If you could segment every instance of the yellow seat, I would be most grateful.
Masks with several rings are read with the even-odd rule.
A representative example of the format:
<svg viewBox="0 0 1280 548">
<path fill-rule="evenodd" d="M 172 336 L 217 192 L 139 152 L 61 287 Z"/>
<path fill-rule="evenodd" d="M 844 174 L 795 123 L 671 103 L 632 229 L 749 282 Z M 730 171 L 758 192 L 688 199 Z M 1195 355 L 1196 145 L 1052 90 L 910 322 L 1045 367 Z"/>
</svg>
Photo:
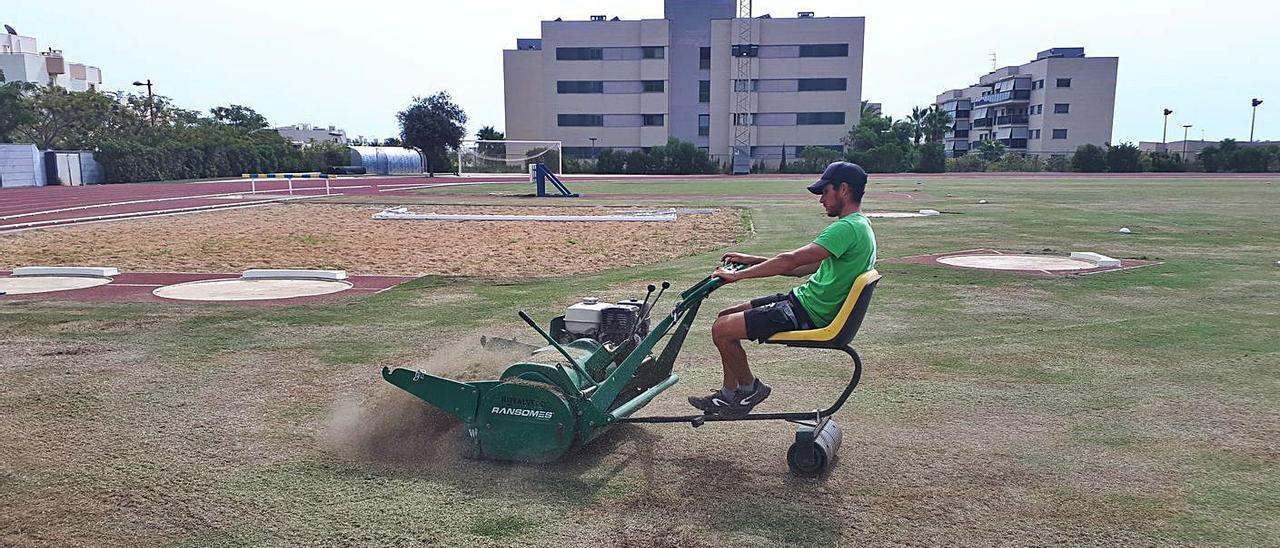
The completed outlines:
<svg viewBox="0 0 1280 548">
<path fill-rule="evenodd" d="M 876 270 L 872 269 L 860 275 L 853 283 L 849 293 L 836 316 L 828 326 L 814 329 L 778 332 L 764 342 L 792 346 L 838 348 L 846 346 L 852 341 L 864 318 L 874 289 L 881 276 Z"/>
</svg>

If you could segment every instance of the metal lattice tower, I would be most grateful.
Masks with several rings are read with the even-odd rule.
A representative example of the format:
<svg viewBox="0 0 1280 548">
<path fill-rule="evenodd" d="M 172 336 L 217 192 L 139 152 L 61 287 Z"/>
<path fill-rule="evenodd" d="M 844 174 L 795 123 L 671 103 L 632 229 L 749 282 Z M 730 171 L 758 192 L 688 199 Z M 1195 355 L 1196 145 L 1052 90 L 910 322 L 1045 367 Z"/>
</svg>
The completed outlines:
<svg viewBox="0 0 1280 548">
<path fill-rule="evenodd" d="M 753 56 L 747 55 L 753 43 L 752 0 L 738 0 L 737 17 L 734 22 L 736 34 L 734 45 L 740 46 L 731 50 L 736 56 L 736 72 L 733 84 L 735 101 L 734 114 L 731 121 L 734 125 L 733 160 L 733 170 L 735 174 L 749 173 L 751 165 L 751 153 L 754 95 L 752 81 L 752 64 Z"/>
</svg>

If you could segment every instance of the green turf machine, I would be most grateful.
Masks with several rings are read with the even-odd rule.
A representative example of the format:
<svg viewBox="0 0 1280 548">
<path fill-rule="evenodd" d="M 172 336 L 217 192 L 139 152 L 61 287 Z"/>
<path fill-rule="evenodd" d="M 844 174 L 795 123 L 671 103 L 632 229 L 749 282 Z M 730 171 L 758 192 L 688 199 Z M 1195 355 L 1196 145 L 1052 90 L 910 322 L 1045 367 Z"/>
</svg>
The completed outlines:
<svg viewBox="0 0 1280 548">
<path fill-rule="evenodd" d="M 850 383 L 834 405 L 826 409 L 794 413 L 756 413 L 738 416 L 696 415 L 665 417 L 631 417 L 637 411 L 679 380 L 672 368 L 703 300 L 723 283 L 719 278 L 707 277 L 682 293 L 670 312 L 649 330 L 650 312 L 669 284 L 664 281 L 655 298 L 653 284 L 644 299 L 608 303 L 589 298 L 568 308 L 565 315 L 554 318 L 546 331 L 522 310 L 518 315 L 544 338 L 549 345 L 532 350 L 528 359 L 508 366 L 498 379 L 464 383 L 408 368 L 383 368 L 383 379 L 462 420 L 469 457 L 528 462 L 551 462 L 588 443 L 621 422 L 684 423 L 700 426 L 708 422 L 744 420 L 785 420 L 802 425 L 787 456 L 793 471 L 808 476 L 826 469 L 834 459 L 842 437 L 839 427 L 830 418 L 849 396 L 861 376 L 861 361 L 846 340 L 839 346 L 853 358 L 854 370 Z M 810 340 L 793 346 L 815 346 Z"/>
</svg>

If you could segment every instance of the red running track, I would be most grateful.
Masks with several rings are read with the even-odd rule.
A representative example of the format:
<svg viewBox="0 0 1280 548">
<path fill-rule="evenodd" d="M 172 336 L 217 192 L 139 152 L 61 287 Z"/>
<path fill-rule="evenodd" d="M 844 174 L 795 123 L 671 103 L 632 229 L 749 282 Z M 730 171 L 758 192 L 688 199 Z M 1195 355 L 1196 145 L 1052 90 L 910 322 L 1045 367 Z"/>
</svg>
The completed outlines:
<svg viewBox="0 0 1280 548">
<path fill-rule="evenodd" d="M 326 195 L 326 182 L 322 179 L 294 179 L 292 199 L 288 191 L 291 182 L 285 180 L 235 179 L 197 183 L 135 183 L 68 187 L 60 186 L 18 188 L 0 190 L 0 232 L 139 216 L 188 212 L 204 209 L 221 209 L 259 205 L 276 201 Z M 329 180 L 329 191 L 334 194 L 353 195 L 377 195 L 381 193 L 428 187 L 501 182 L 512 182 L 511 178 L 467 178 L 385 177 L 381 178 L 355 178 Z"/>
</svg>

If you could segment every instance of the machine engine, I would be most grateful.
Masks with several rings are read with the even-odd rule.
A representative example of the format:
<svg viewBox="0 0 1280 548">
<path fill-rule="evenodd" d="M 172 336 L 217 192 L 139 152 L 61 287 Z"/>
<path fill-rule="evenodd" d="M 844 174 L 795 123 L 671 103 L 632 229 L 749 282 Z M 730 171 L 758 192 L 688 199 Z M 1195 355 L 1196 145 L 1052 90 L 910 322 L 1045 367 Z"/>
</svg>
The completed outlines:
<svg viewBox="0 0 1280 548">
<path fill-rule="evenodd" d="M 557 341 L 566 342 L 580 338 L 590 338 L 600 342 L 616 346 L 642 338 L 648 333 L 648 305 L 634 299 L 623 300 L 617 303 L 604 302 L 592 297 L 588 297 L 577 303 L 568 307 L 563 317 L 563 332 L 556 335 Z"/>
</svg>

